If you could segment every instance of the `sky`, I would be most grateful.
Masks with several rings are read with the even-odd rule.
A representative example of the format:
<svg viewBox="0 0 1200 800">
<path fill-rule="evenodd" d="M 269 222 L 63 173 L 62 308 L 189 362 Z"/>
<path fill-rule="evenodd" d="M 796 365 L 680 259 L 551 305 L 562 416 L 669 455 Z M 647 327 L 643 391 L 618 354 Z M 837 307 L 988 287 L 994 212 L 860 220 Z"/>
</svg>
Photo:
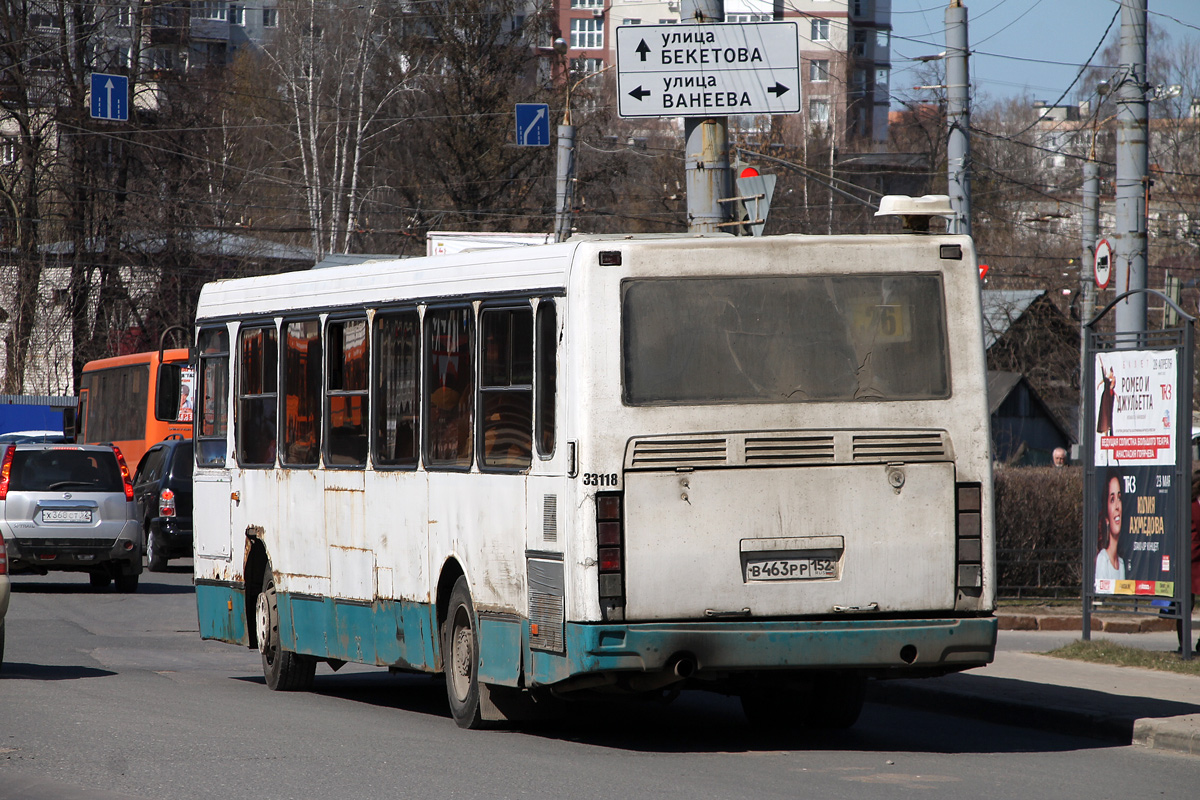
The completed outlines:
<svg viewBox="0 0 1200 800">
<path fill-rule="evenodd" d="M 1068 88 L 1099 42 L 1115 41 L 1121 23 L 1118 16 L 1106 38 L 1105 29 L 1119 8 L 1119 0 L 964 0 L 968 13 L 968 32 L 971 50 L 971 72 L 976 101 L 1028 96 L 1032 100 L 1055 101 Z M 911 95 L 912 87 L 922 82 L 914 70 L 922 64 L 912 61 L 915 56 L 936 54 L 944 50 L 944 15 L 948 2 L 941 0 L 892 0 L 891 93 L 895 96 Z M 1146 0 L 1151 27 L 1159 24 L 1173 37 L 1200 40 L 1200 0 Z M 1092 64 L 1102 63 L 1098 53 Z M 1073 100 L 1073 92 L 1063 102 Z"/>
</svg>

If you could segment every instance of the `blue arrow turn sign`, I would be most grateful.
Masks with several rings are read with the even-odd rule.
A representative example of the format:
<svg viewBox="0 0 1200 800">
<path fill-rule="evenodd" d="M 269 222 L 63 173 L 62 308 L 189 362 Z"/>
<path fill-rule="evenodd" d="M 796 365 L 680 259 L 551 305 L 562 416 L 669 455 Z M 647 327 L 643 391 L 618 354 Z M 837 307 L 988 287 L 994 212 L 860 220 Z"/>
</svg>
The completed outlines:
<svg viewBox="0 0 1200 800">
<path fill-rule="evenodd" d="M 520 146 L 546 146 L 550 144 L 549 109 L 548 104 L 529 104 L 517 103 L 516 108 L 516 144 Z"/>
<path fill-rule="evenodd" d="M 124 76 L 98 73 L 92 73 L 91 78 L 91 118 L 121 121 L 128 120 L 128 78 Z"/>
</svg>

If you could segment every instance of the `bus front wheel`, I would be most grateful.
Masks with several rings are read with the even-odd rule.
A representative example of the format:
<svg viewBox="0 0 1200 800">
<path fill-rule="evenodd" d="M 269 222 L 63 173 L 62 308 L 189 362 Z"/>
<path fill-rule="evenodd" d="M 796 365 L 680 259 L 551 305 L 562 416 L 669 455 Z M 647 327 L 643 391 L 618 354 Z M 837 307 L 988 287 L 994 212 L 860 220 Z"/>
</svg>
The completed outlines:
<svg viewBox="0 0 1200 800">
<path fill-rule="evenodd" d="M 270 563 L 265 566 L 261 589 L 256 602 L 256 632 L 266 684 L 270 689 L 280 691 L 301 691 L 310 689 L 314 680 L 316 659 L 282 649 L 279 634 L 279 618 L 275 584 Z"/>
<path fill-rule="evenodd" d="M 443 662 L 448 700 L 453 718 L 459 727 L 473 729 L 483 727 L 480 704 L 480 693 L 478 681 L 478 649 L 477 620 L 465 577 L 459 577 L 451 593 L 443 630 Z"/>
</svg>

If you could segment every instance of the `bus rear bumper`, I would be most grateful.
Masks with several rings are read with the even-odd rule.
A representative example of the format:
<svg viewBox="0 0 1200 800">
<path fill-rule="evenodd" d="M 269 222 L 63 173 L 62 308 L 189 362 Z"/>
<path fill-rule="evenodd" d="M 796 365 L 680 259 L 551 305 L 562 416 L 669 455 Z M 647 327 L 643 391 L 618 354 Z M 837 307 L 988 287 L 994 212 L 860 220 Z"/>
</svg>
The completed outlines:
<svg viewBox="0 0 1200 800">
<path fill-rule="evenodd" d="M 534 673 L 544 672 L 538 666 L 552 667 L 533 680 L 549 683 L 579 675 L 612 672 L 655 672 L 669 669 L 682 658 L 687 660 L 697 676 L 769 670 L 850 669 L 866 671 L 881 677 L 952 672 L 990 663 L 994 658 L 997 630 L 996 618 L 798 621 L 596 624 L 567 623 L 565 632 L 567 664 L 553 665 L 534 656 Z M 561 673 L 552 666 L 566 667 Z"/>
</svg>

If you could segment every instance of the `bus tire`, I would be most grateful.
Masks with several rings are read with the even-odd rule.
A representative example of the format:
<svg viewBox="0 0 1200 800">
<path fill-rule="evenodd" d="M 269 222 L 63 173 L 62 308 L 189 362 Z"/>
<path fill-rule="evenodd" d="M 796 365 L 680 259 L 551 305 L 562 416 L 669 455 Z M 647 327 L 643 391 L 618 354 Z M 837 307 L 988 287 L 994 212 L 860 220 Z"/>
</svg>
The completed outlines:
<svg viewBox="0 0 1200 800">
<path fill-rule="evenodd" d="M 317 659 L 284 650 L 281 646 L 279 632 L 279 618 L 275 585 L 271 565 L 267 562 L 262 580 L 262 589 L 256 601 L 256 630 L 265 681 L 269 689 L 277 691 L 306 691 L 312 687 Z"/>
<path fill-rule="evenodd" d="M 796 733 L 796 729 L 825 730 L 848 729 L 856 723 L 864 704 L 866 679 L 862 676 L 854 673 L 829 673 L 814 676 L 804 685 L 769 684 L 744 690 L 740 696 L 743 711 L 748 721 L 757 728 L 778 733 Z"/>
<path fill-rule="evenodd" d="M 155 572 L 162 572 L 166 570 L 167 562 L 161 543 L 156 535 L 151 528 L 146 527 L 146 547 L 147 565 L 148 571 Z"/>
<path fill-rule="evenodd" d="M 459 576 L 450 595 L 443 631 L 443 667 L 450 710 L 457 725 L 462 728 L 475 729 L 483 727 L 478 678 L 478 649 L 477 620 L 465 577 Z"/>
<path fill-rule="evenodd" d="M 855 724 L 861 713 L 865 701 L 866 681 L 864 676 L 851 672 L 835 673 L 823 677 L 816 682 L 809 718 L 811 727 L 829 729 L 848 729 Z"/>
</svg>

